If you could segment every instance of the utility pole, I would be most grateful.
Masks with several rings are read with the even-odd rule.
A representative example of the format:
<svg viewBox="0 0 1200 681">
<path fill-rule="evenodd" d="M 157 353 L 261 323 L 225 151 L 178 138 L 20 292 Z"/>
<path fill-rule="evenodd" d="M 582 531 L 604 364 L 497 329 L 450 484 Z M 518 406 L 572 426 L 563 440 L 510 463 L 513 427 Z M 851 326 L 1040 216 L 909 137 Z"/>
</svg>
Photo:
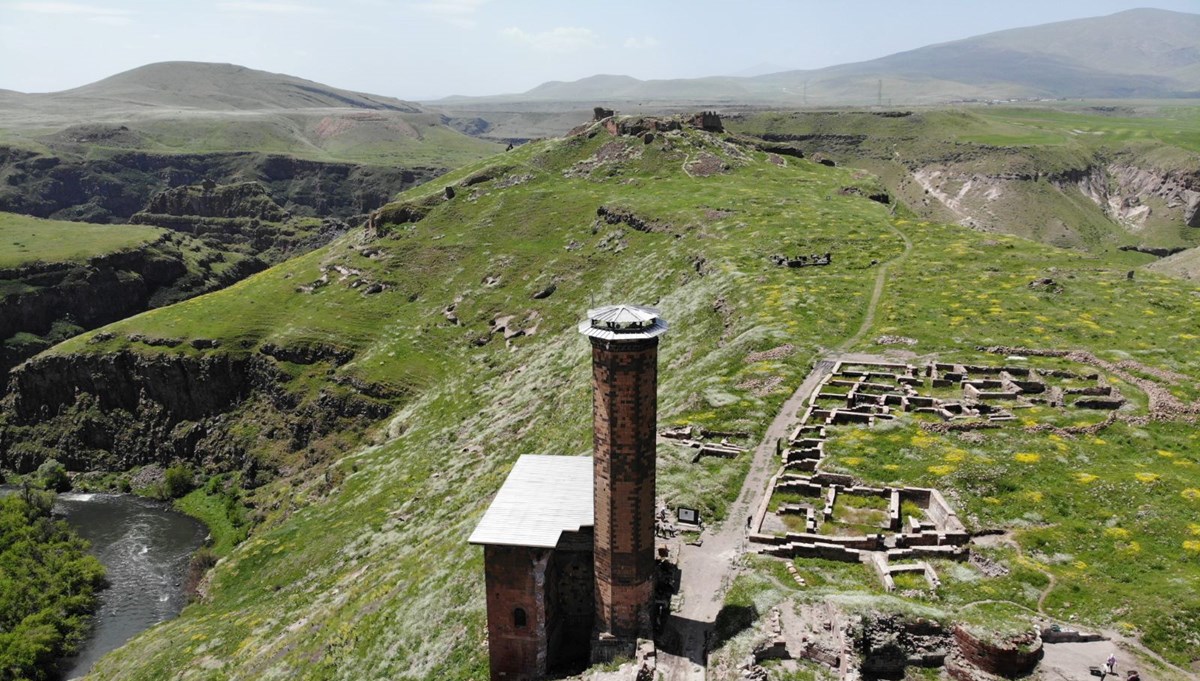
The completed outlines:
<svg viewBox="0 0 1200 681">
<path fill-rule="evenodd" d="M 882 106 L 882 94 L 883 88 L 882 83 L 882 79 L 878 79 L 878 83 L 877 106 Z"/>
</svg>

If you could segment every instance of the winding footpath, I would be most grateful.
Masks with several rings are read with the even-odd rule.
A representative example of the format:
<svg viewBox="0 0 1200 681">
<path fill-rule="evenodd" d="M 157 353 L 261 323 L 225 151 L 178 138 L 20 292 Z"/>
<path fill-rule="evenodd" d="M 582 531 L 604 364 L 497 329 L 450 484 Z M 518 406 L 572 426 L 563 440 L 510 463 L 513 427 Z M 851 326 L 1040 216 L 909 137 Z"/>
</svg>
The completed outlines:
<svg viewBox="0 0 1200 681">
<path fill-rule="evenodd" d="M 895 258 L 881 265 L 879 270 L 868 306 L 862 322 L 857 332 L 840 345 L 837 349 L 838 352 L 845 352 L 861 341 L 873 325 L 878 304 L 881 299 L 885 289 L 887 276 L 892 266 L 900 263 L 907 259 L 913 247 L 912 243 L 908 236 L 898 229 L 890 220 L 887 225 L 891 231 L 902 239 L 904 246 L 903 252 Z"/>
<path fill-rule="evenodd" d="M 726 520 L 716 527 L 705 528 L 699 545 L 684 545 L 679 560 L 681 575 L 680 593 L 681 607 L 667 620 L 658 652 L 658 668 L 666 681 L 705 680 L 706 642 L 712 635 L 714 623 L 723 603 L 725 593 L 736 575 L 739 562 L 748 542 L 748 529 L 745 519 L 751 515 L 767 492 L 767 483 L 777 466 L 776 440 L 786 436 L 807 398 L 832 370 L 832 362 L 821 361 L 785 403 L 765 433 L 762 441 L 754 450 L 752 463 L 737 500 L 731 506 Z"/>
<path fill-rule="evenodd" d="M 780 438 L 785 438 L 804 407 L 805 402 L 832 370 L 834 363 L 830 357 L 815 363 L 812 371 L 783 405 L 754 451 L 752 461 L 736 502 L 731 505 L 725 521 L 715 527 L 705 528 L 698 545 L 685 544 L 679 557 L 681 580 L 679 592 L 680 608 L 669 617 L 659 638 L 657 667 L 664 681 L 700 681 L 706 678 L 707 649 L 725 594 L 738 572 L 741 557 L 747 550 L 749 525 L 746 521 L 760 505 L 768 491 L 768 481 L 778 468 L 776 444 Z M 863 320 L 857 332 L 838 347 L 838 354 L 847 351 L 867 334 L 874 322 L 876 309 L 885 289 L 887 277 L 892 265 L 902 262 L 912 250 L 911 240 L 889 221 L 888 226 L 905 243 L 903 252 L 880 267 Z"/>
</svg>

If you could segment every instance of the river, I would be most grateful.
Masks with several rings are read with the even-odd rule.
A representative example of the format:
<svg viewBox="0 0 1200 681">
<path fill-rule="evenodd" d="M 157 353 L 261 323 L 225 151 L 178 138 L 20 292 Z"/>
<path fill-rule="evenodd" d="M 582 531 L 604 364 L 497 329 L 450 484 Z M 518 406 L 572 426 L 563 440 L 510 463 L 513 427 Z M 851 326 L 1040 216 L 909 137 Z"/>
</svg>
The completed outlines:
<svg viewBox="0 0 1200 681">
<path fill-rule="evenodd" d="M 98 659 L 150 626 L 178 615 L 187 601 L 183 591 L 183 579 L 191 554 L 200 546 L 208 532 L 203 524 L 160 503 L 128 495 L 63 493 L 59 495 L 54 508 L 55 515 L 65 520 L 78 534 L 91 543 L 91 552 L 104 564 L 110 586 L 102 592 L 93 630 L 77 656 L 63 661 L 63 678 L 74 678 L 86 674 Z"/>
</svg>

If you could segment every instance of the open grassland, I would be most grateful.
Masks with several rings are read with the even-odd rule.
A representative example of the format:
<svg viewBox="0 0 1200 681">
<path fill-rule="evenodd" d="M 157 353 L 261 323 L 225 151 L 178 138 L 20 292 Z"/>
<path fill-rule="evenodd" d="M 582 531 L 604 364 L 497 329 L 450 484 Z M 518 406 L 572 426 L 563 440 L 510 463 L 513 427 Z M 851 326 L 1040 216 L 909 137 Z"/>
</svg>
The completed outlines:
<svg viewBox="0 0 1200 681">
<path fill-rule="evenodd" d="M 1176 198 L 1175 188 L 1196 185 L 1195 176 L 1200 165 L 1200 107 L 1163 104 L 1092 106 L 1082 105 L 919 109 L 907 112 L 829 111 L 752 113 L 731 120 L 731 130 L 791 141 L 808 151 L 875 172 L 899 200 L 927 219 L 964 224 L 985 231 L 1012 233 L 1052 245 L 1110 254 L 1122 246 L 1185 247 L 1200 244 L 1200 231 L 1185 226 L 1184 200 Z"/>
<path fill-rule="evenodd" d="M 978 111 L 979 117 L 990 124 L 987 130 L 961 130 L 955 135 L 956 139 L 1000 146 L 1025 145 L 1056 145 L 1079 144 L 1096 147 L 1130 145 L 1176 148 L 1200 154 L 1200 107 L 1165 105 L 1154 107 L 1138 107 L 1122 104 L 1109 107 L 1093 107 L 1082 110 L 1060 110 L 1048 108 L 997 108 Z"/>
<path fill-rule="evenodd" d="M 0 120 L 0 140 L 9 145 L 49 153 L 95 159 L 133 151 L 166 154 L 264 153 L 285 155 L 313 161 L 357 163 L 367 165 L 428 166 L 451 169 L 502 149 L 498 144 L 467 136 L 445 125 L 437 114 L 341 109 L 320 109 L 312 111 L 218 111 L 131 113 L 127 116 L 107 115 L 107 120 L 70 124 L 76 120 L 87 120 L 85 115 L 49 128 L 44 120 Z"/>
<path fill-rule="evenodd" d="M 1046 611 L 1054 617 L 1141 634 L 1145 643 L 1184 665 L 1200 655 L 1197 645 L 1195 584 L 1200 583 L 1200 490 L 1200 442 L 1194 424 L 1177 422 L 1116 423 L 1094 435 L 1072 435 L 1033 429 L 1041 423 L 1064 428 L 1099 424 L 1105 413 L 1037 407 L 1016 411 L 1019 421 L 1002 429 L 938 435 L 919 428 L 924 418 L 905 418 L 883 429 L 843 428 L 829 443 L 827 468 L 847 472 L 871 484 L 913 484 L 939 488 L 948 494 L 971 529 L 1010 529 L 1023 552 L 997 548 L 994 555 L 1014 569 L 1006 578 L 982 580 L 964 568 L 951 568 L 939 601 L 960 607 L 974 600 L 1002 599 L 1035 610 L 1052 574 L 1058 584 L 1043 597 Z M 940 225 L 900 220 L 896 224 L 913 240 L 915 256 L 897 267 L 878 311 L 876 332 L 918 338 L 917 351 L 937 351 L 940 361 L 995 363 L 1003 358 L 980 353 L 977 346 L 996 345 L 1089 350 L 1112 362 L 1130 359 L 1186 377 L 1164 384 L 1178 399 L 1196 400 L 1195 376 L 1200 375 L 1200 338 L 1193 322 L 1200 309 L 1200 298 L 1193 287 L 1150 274 L 1128 279 L 1124 272 L 1093 256 L 1043 247 L 1014 237 L 984 238 Z M 1102 377 L 1130 400 L 1124 411 L 1145 414 L 1147 396 L 1118 376 L 1101 371 Z M 1031 358 L 1029 365 L 1088 373 L 1096 368 L 1049 358 Z M 1046 276 L 1063 283 L 1058 293 L 1028 285 Z"/>
<path fill-rule="evenodd" d="M 262 523 L 216 566 L 207 598 L 113 653 L 96 668 L 96 678 L 483 678 L 487 673 L 481 552 L 464 541 L 518 454 L 582 454 L 590 450 L 591 401 L 588 345 L 573 329 L 587 307 L 620 300 L 658 305 L 672 326 L 660 354 L 660 423 L 748 431 L 754 444 L 816 355 L 853 337 L 865 317 L 880 263 L 891 263 L 874 324 L 859 346 L 886 332 L 916 338 L 915 350 L 974 357 L 977 344 L 1005 343 L 1086 349 L 1112 359 L 1127 353 L 1152 366 L 1200 377 L 1200 339 L 1189 331 L 1200 301 L 1182 282 L 1142 275 L 1132 281 L 1104 258 L 892 215 L 887 207 L 840 189 L 856 185 L 869 194 L 876 182 L 862 172 L 767 156 L 687 129 L 644 140 L 604 134 L 535 143 L 463 169 L 403 195 L 378 224 L 216 293 L 111 325 L 108 340 L 86 335 L 57 347 L 56 353 L 252 352 L 263 343 L 332 345 L 355 353 L 346 365 L 288 365 L 289 391 L 317 393 L 338 378 L 385 385 L 409 395 L 399 411 L 356 446 L 329 453 L 331 459 L 288 468 L 251 498 Z M 1010 565 L 1009 577 L 984 583 L 970 573 L 948 578 L 939 612 L 952 614 L 978 598 L 983 585 L 1021 607 L 1034 607 L 1051 571 L 1063 581 L 1046 602 L 1051 612 L 1100 623 L 1127 622 L 1153 647 L 1179 661 L 1200 657 L 1195 620 L 1176 616 L 1198 608 L 1188 512 L 1197 503 L 1186 490 L 1200 487 L 1189 430 L 1166 422 L 1060 445 L 1040 434 L 961 445 L 948 435 L 918 448 L 914 423 L 871 435 L 892 447 L 849 454 L 843 436 L 831 443 L 832 459 L 866 479 L 943 485 L 971 524 L 1012 527 L 1021 547 L 992 554 Z M 718 519 L 739 487 L 745 460 L 690 462 L 690 454 L 666 445 L 660 449 L 659 493 L 670 505 L 685 504 Z M 862 588 L 875 599 L 865 567 L 801 566 L 829 594 Z M 220 350 L 154 348 L 129 339 L 130 334 L 221 340 Z M 832 266 L 795 269 L 776 267 L 768 256 L 832 252 Z M 245 437 L 263 452 L 271 445 L 254 427 L 254 414 L 239 413 Z M 1064 284 L 1061 294 L 1034 293 L 1026 284 L 1047 275 Z M 870 603 L 930 611 L 929 603 L 882 596 Z M 597 216 L 599 206 L 637 217 L 638 228 Z M 728 171 L 693 177 L 697 162 L 712 156 Z M 933 473 L 953 447 L 965 450 L 952 471 Z M 1129 536 L 1096 537 L 1100 520 Z M 1151 595 L 1147 606 L 1124 603 L 1138 590 Z M 1032 465 L 1012 458 L 1026 450 L 1041 457 Z M 505 340 L 498 327 L 526 332 Z M 1098 476 L 1086 485 L 1074 473 Z"/>
<path fill-rule="evenodd" d="M 158 239 L 166 231 L 155 227 L 127 225 L 96 225 L 47 220 L 9 213 L 0 213 L 0 267 L 16 267 L 33 262 L 60 262 L 83 261 L 93 257 L 143 245 Z"/>
</svg>

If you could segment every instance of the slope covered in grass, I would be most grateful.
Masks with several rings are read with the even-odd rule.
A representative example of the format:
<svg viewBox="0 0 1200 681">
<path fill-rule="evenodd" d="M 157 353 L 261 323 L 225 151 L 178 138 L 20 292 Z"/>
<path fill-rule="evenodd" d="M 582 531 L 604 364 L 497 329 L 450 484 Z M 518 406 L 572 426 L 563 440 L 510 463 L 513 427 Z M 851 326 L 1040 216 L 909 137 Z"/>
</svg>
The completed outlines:
<svg viewBox="0 0 1200 681">
<path fill-rule="evenodd" d="M 888 207 L 862 197 L 877 188 L 862 172 L 775 157 L 696 130 L 614 137 L 598 127 L 586 134 L 527 145 L 408 192 L 376 216 L 371 227 L 211 295 L 136 317 L 56 347 L 53 356 L 255 353 L 265 345 L 335 347 L 353 355 L 346 363 L 280 364 L 289 377 L 282 390 L 317 394 L 336 385 L 385 385 L 405 395 L 394 414 L 364 435 L 277 467 L 277 480 L 248 494 L 259 525 L 215 567 L 205 598 L 101 661 L 95 678 L 481 678 L 487 674 L 481 554 L 465 540 L 518 454 L 583 454 L 590 450 L 589 347 L 573 328 L 587 307 L 615 301 L 657 304 L 671 325 L 660 354 L 660 425 L 686 423 L 747 432 L 754 444 L 817 354 L 854 337 L 867 313 L 881 263 L 891 263 L 864 347 L 882 332 L 917 338 L 916 351 L 970 355 L 982 343 L 1083 348 L 1112 360 L 1130 355 L 1153 367 L 1200 377 L 1200 339 L 1186 329 L 1200 302 L 1182 283 L 1149 275 L 1128 283 L 1120 266 L 1097 256 L 890 215 Z M 1192 530 L 1178 515 L 1198 503 L 1185 492 L 1200 485 L 1177 426 L 1163 424 L 1112 440 L 1090 463 L 1100 475 L 1141 462 L 1147 449 L 1161 448 L 1179 459 L 1156 487 L 1135 502 L 1162 524 L 1129 531 L 1160 531 L 1177 545 L 1156 570 L 1129 571 L 1127 563 L 1084 556 L 1093 577 L 1072 581 L 1070 604 L 1051 599 L 1055 613 L 1079 612 L 1086 623 L 1110 621 L 1113 607 L 1137 588 L 1194 609 L 1196 565 L 1181 537 Z M 693 452 L 665 445 L 659 449 L 659 496 L 719 519 L 744 474 L 746 459 L 691 461 Z M 1067 464 L 1047 461 L 1058 448 L 1039 440 L 1048 468 L 1036 477 L 1005 471 L 1003 495 L 1041 494 L 1039 529 L 1015 537 L 1032 551 L 1074 550 L 1067 510 L 1094 490 L 1062 481 Z M 1155 647 L 1177 660 L 1196 656 L 1194 623 L 1162 613 L 1131 624 Z M 994 489 L 963 483 L 954 499 L 980 525 L 1009 524 L 1025 507 L 985 512 Z M 256 425 L 262 413 L 242 409 L 223 422 L 257 456 L 268 457 L 276 442 Z M 859 461 L 863 477 L 928 482 L 923 449 L 894 470 Z M 769 256 L 832 252 L 832 266 L 791 269 L 774 265 Z M 216 349 L 150 347 L 136 339 L 166 336 L 220 340 Z M 1062 294 L 1037 294 L 1026 284 L 1052 270 L 1066 282 Z M 980 445 L 978 457 L 1008 445 L 1001 439 Z M 951 612 L 980 596 L 967 594 L 944 605 Z M 1082 443 L 1067 455 L 1086 456 L 1093 444 Z M 1169 643 L 1154 630 L 1181 633 Z"/>
<path fill-rule="evenodd" d="M 1010 233 L 1057 246 L 1109 253 L 1123 246 L 1184 247 L 1200 243 L 1200 231 L 1187 226 L 1189 208 L 1200 187 L 1200 110 L 1186 105 L 1109 106 L 1055 105 L 904 111 L 832 111 L 748 114 L 730 122 L 731 129 L 757 136 L 790 141 L 808 151 L 877 173 L 896 197 L 926 219 L 956 222 L 982 230 Z"/>
<path fill-rule="evenodd" d="M 156 227 L 129 225 L 81 225 L 77 223 L 47 220 L 9 213 L 0 213 L 0 267 L 16 267 L 37 261 L 50 262 L 83 261 L 93 257 L 146 244 L 159 238 L 166 231 Z"/>
</svg>

